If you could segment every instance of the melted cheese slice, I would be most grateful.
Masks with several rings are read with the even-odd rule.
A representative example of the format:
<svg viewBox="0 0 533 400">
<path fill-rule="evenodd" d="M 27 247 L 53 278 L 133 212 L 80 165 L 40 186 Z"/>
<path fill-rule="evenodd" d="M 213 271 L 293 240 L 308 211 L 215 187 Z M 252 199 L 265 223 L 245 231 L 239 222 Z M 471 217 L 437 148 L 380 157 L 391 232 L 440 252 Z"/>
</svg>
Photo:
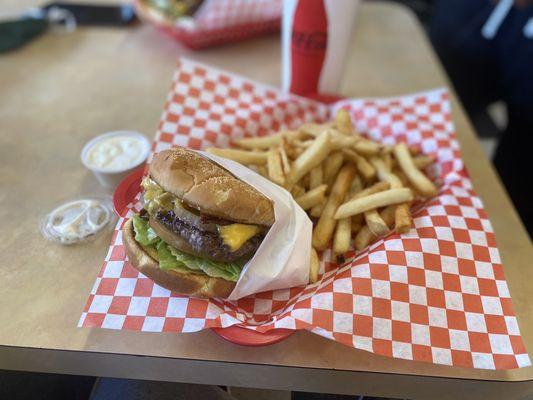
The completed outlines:
<svg viewBox="0 0 533 400">
<path fill-rule="evenodd" d="M 224 226 L 219 225 L 218 228 L 219 233 L 224 243 L 233 251 L 238 250 L 246 241 L 254 236 L 258 233 L 260 228 L 255 225 L 237 224 L 226 225 Z"/>
</svg>

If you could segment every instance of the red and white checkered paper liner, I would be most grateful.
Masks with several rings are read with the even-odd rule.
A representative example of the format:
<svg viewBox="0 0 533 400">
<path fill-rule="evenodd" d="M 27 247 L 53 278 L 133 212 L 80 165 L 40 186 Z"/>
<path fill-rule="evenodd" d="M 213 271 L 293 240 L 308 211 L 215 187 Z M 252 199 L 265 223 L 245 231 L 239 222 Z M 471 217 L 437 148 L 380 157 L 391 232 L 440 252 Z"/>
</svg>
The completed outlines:
<svg viewBox="0 0 533 400">
<path fill-rule="evenodd" d="M 226 327 L 237 324 L 260 331 L 276 328 L 305 329 L 344 344 L 385 356 L 457 366 L 493 369 L 507 369 L 528 366 L 530 362 L 520 334 L 491 225 L 480 199 L 475 195 L 461 159 L 451 120 L 448 93 L 443 89 L 391 99 L 344 100 L 330 106 L 294 96 L 281 94 L 276 89 L 187 60 L 180 60 L 153 146 L 154 152 L 176 145 L 200 149 L 210 146 L 228 147 L 231 139 L 269 134 L 283 128 L 294 128 L 307 121 L 327 121 L 336 108 L 343 107 L 350 111 L 359 131 L 388 144 L 404 141 L 436 156 L 438 165 L 434 172 L 443 183 L 438 196 L 421 206 L 414 216 L 415 228 L 405 235 L 391 234 L 356 256 L 353 251 L 346 255 L 348 261 L 341 265 L 332 263 L 330 250 L 322 254 L 322 276 L 319 282 L 307 286 L 261 293 L 233 302 L 216 299 L 204 300 L 180 296 L 158 286 L 131 267 L 125 257 L 121 233 L 124 218 L 119 220 L 104 264 L 97 278 L 80 321 L 80 326 L 160 332 L 191 332 L 213 327 Z M 130 209 L 141 207 L 138 201 Z"/>
<path fill-rule="evenodd" d="M 187 24 L 177 23 L 173 26 L 160 26 L 166 31 L 189 47 L 194 48 L 201 48 L 244 39 L 265 34 L 279 31 L 282 9 L 282 0 L 205 0 L 191 19 Z M 141 0 L 137 0 L 137 9 L 142 17 L 160 25 L 159 21 L 146 12 L 144 4 L 139 4 Z"/>
</svg>

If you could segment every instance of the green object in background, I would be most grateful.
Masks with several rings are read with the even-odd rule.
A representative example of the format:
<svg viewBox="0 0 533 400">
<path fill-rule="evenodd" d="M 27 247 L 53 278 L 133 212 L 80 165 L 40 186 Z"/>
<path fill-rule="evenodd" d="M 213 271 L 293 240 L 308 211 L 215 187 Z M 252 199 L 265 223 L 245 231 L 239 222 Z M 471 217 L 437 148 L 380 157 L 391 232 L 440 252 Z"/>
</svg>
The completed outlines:
<svg viewBox="0 0 533 400">
<path fill-rule="evenodd" d="M 0 53 L 6 52 L 20 47 L 39 35 L 45 32 L 48 26 L 48 22 L 46 18 L 39 18 L 25 17 L 21 19 L 10 21 L 0 22 Z"/>
</svg>

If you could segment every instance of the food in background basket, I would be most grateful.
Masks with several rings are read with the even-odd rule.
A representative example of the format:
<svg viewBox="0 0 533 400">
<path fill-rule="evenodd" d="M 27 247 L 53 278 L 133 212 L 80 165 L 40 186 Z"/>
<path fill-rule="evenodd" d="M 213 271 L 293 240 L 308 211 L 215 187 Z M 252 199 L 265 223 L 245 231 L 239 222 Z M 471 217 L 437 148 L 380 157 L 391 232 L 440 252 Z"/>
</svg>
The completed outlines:
<svg viewBox="0 0 533 400">
<path fill-rule="evenodd" d="M 149 6 L 153 9 L 161 13 L 166 17 L 170 19 L 177 19 L 186 16 L 190 16 L 194 15 L 195 11 L 199 8 L 203 1 L 204 0 L 140 0 L 145 2 Z"/>
<path fill-rule="evenodd" d="M 193 49 L 199 49 L 231 42 L 240 41 L 245 39 L 279 31 L 282 5 L 282 0 L 181 0 L 134 0 L 135 10 L 140 20 L 145 21 L 154 25 L 186 46 Z"/>
<path fill-rule="evenodd" d="M 123 230 L 123 240 L 128 258 L 133 266 L 161 286 L 178 293 L 199 297 L 227 297 L 232 291 L 244 265 L 255 253 L 275 219 L 272 201 L 248 184 L 238 179 L 217 164 L 193 151 L 179 147 L 157 153 L 150 164 L 149 175 L 142 180 L 144 203 L 143 210 L 125 223 Z"/>
<path fill-rule="evenodd" d="M 437 186 L 423 173 L 434 161 L 433 157 L 420 154 L 420 150 L 401 143 L 394 146 L 389 146 L 364 138 L 353 127 L 349 113 L 341 108 L 331 122 L 320 124 L 304 124 L 293 130 L 285 130 L 269 136 L 239 139 L 232 141 L 239 149 L 223 149 L 211 148 L 207 151 L 245 164 L 291 192 L 297 202 L 314 219 L 313 246 L 315 250 L 325 250 L 331 243 L 334 254 L 342 261 L 344 253 L 348 252 L 351 240 L 355 249 L 360 250 L 394 230 L 399 233 L 405 233 L 412 228 L 411 205 L 415 198 L 430 198 L 437 194 Z M 316 279 L 316 274 L 311 274 L 311 280 Z"/>
</svg>

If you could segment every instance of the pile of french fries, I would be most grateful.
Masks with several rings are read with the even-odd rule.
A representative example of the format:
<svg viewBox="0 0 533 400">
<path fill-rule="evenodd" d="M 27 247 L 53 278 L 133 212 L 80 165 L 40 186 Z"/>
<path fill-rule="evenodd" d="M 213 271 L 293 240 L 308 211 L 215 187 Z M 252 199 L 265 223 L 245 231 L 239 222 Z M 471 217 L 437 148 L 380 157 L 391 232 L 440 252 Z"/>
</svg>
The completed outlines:
<svg viewBox="0 0 533 400">
<path fill-rule="evenodd" d="M 291 192 L 297 203 L 307 212 L 314 222 L 310 282 L 316 282 L 318 275 L 318 251 L 326 250 L 333 239 L 333 251 L 339 261 L 343 261 L 343 255 L 348 251 L 353 239 L 353 246 L 358 252 L 393 230 L 399 233 L 408 232 L 412 226 L 410 207 L 415 197 L 428 198 L 437 195 L 437 188 L 424 172 L 434 161 L 432 157 L 420 154 L 419 150 L 402 143 L 392 146 L 386 146 L 363 137 L 354 130 L 348 111 L 340 109 L 332 121 L 324 124 L 304 124 L 296 130 L 285 130 L 269 136 L 233 140 L 238 149 L 207 148 L 208 152 L 242 163 Z"/>
</svg>

